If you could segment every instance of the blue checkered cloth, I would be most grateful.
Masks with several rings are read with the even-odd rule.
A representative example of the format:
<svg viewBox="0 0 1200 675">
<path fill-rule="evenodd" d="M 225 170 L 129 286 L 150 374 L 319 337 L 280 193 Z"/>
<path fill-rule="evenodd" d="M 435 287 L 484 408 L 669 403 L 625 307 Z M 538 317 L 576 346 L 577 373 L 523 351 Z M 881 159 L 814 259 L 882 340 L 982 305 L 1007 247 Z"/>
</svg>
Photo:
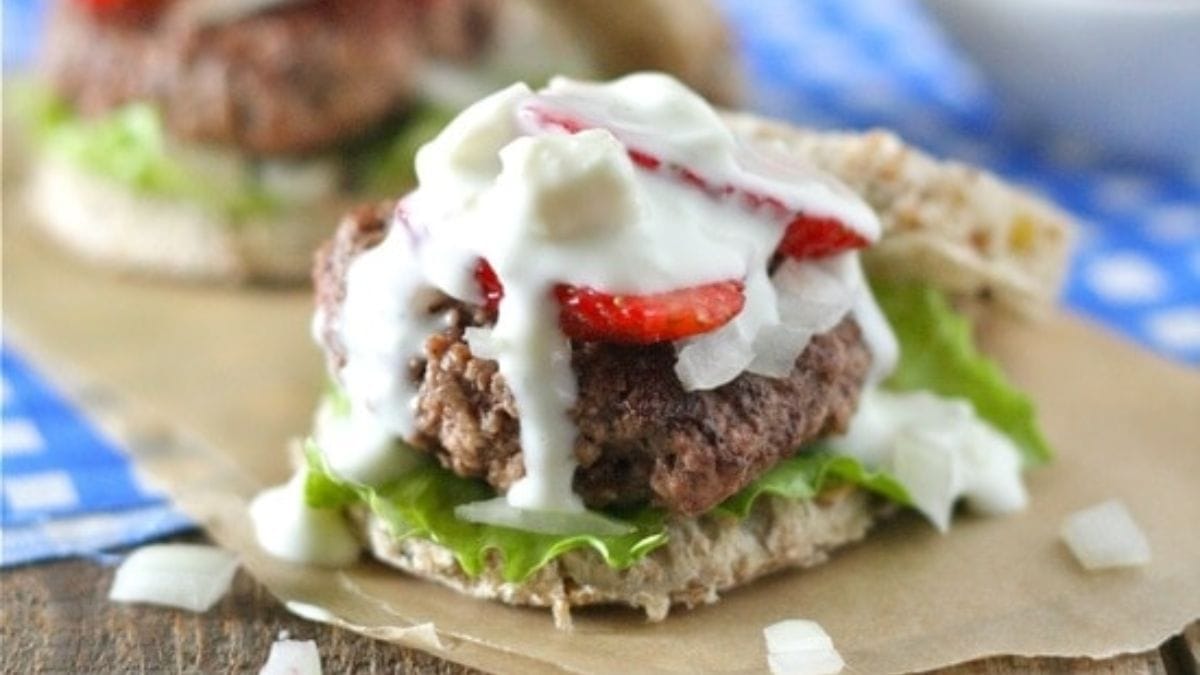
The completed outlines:
<svg viewBox="0 0 1200 675">
<path fill-rule="evenodd" d="M 1166 169 L 1108 164 L 1054 151 L 1054 139 L 1032 139 L 1014 126 L 986 81 L 913 0 L 720 0 L 740 39 L 752 89 L 751 106 L 765 113 L 815 127 L 846 128 L 888 127 L 936 154 L 987 166 L 1001 175 L 1045 193 L 1079 217 L 1085 228 L 1069 277 L 1064 301 L 1071 310 L 1096 320 L 1163 355 L 1187 363 L 1200 364 L 1200 181 Z M 95 551 L 156 537 L 189 525 L 140 480 L 125 456 L 7 347 L 3 353 L 5 388 L 3 419 L 3 565 Z M 38 34 L 37 26 L 46 3 L 40 0 L 4 0 L 5 70 L 27 59 Z"/>
<path fill-rule="evenodd" d="M 980 74 L 915 0 L 722 0 L 722 6 L 740 38 L 751 81 L 753 105 L 767 114 L 822 128 L 890 128 L 935 154 L 978 164 L 1043 193 L 1078 217 L 1084 229 L 1069 273 L 1064 298 L 1068 308 L 1100 322 L 1166 357 L 1200 365 L 1200 178 L 1172 169 L 1104 163 L 1091 148 L 1066 147 L 1056 139 L 1029 135 L 1011 117 Z"/>
<path fill-rule="evenodd" d="M 72 555 L 87 555 L 117 546 L 140 542 L 192 527 L 189 521 L 166 502 L 163 493 L 147 482 L 124 453 L 7 345 L 0 347 L 0 391 L 2 395 L 2 420 L 0 424 L 0 539 L 0 567 Z"/>
</svg>

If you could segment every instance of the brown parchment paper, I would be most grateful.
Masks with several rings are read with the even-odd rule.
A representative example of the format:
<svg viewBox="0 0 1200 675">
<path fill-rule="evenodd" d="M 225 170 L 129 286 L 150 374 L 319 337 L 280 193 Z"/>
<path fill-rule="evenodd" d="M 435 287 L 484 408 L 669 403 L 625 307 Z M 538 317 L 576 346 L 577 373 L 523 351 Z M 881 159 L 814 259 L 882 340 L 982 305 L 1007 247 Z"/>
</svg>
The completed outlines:
<svg viewBox="0 0 1200 675">
<path fill-rule="evenodd" d="M 1200 373 L 1148 355 L 1064 314 L 1038 325 L 988 324 L 984 345 L 1037 400 L 1046 431 L 1060 455 L 1055 465 L 1028 475 L 1033 506 L 1022 515 L 995 519 L 958 518 L 950 534 L 942 536 L 917 518 L 904 514 L 815 571 L 780 574 L 729 594 L 715 606 L 673 613 L 665 623 L 649 624 L 631 610 L 578 611 L 573 633 L 555 631 L 547 613 L 473 600 L 367 562 L 345 571 L 306 569 L 265 558 L 254 546 L 244 514 L 247 499 L 262 486 L 284 480 L 289 470 L 283 446 L 290 437 L 305 432 L 322 377 L 322 363 L 308 336 L 310 301 L 306 291 L 236 291 L 117 279 L 79 266 L 9 225 L 4 246 L 4 324 L 8 336 L 75 393 L 219 543 L 241 553 L 246 567 L 295 612 L 377 637 L 409 644 L 475 667 L 502 672 L 758 672 L 766 669 L 762 627 L 790 616 L 816 619 L 829 631 L 852 670 L 871 673 L 927 669 L 999 654 L 1103 657 L 1153 648 L 1200 615 Z M 1063 515 L 1112 496 L 1124 500 L 1148 534 L 1155 559 L 1146 568 L 1090 574 L 1082 571 L 1057 538 Z M 426 630 L 405 630 L 431 621 L 437 628 L 436 643 Z"/>
</svg>

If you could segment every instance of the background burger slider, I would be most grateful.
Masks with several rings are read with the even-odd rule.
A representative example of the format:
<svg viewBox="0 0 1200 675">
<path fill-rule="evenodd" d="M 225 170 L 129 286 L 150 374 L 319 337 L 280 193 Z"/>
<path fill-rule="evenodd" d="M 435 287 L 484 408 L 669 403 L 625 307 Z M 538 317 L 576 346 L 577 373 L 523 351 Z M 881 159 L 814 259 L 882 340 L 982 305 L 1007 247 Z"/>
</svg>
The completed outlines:
<svg viewBox="0 0 1200 675">
<path fill-rule="evenodd" d="M 579 74 L 640 65 L 688 70 L 697 86 L 721 96 L 732 93 L 732 68 L 698 68 L 690 54 L 707 51 L 706 63 L 731 63 L 725 27 L 707 2 L 690 11 L 701 18 L 652 42 L 648 24 L 629 34 L 629 26 L 604 24 L 591 31 L 608 38 L 582 42 L 574 36 L 589 25 L 569 18 L 593 11 L 587 1 L 549 11 L 534 2 L 482 0 L 61 0 L 51 9 L 40 61 L 40 81 L 15 97 L 33 155 L 28 191 L 36 222 L 67 248 L 104 264 L 155 274 L 196 279 L 292 282 L 307 279 L 313 249 L 351 204 L 397 193 L 412 182 L 412 152 L 439 129 L 458 105 L 493 87 L 494 78 L 542 78 L 553 64 Z M 662 19 L 685 8 L 659 0 L 638 0 L 641 14 Z M 587 47 L 620 51 L 621 59 L 597 58 Z"/>
</svg>

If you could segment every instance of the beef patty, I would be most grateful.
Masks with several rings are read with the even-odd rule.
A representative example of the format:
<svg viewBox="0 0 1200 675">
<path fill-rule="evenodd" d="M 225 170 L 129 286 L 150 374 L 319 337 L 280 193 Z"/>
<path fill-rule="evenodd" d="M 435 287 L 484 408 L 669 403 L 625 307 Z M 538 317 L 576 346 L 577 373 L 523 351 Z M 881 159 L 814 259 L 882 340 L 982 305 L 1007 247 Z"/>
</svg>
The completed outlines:
<svg viewBox="0 0 1200 675">
<path fill-rule="evenodd" d="M 48 25 L 42 62 L 52 86 L 84 115 L 95 116 L 136 100 L 155 104 L 172 135 L 189 140 L 233 145 L 253 154 L 295 154 L 323 150 L 390 117 L 411 97 L 419 59 L 428 52 L 451 57 L 466 56 L 482 45 L 487 34 L 492 0 L 301 0 L 220 24 L 199 21 L 191 0 L 172 0 L 136 21 L 97 20 L 76 2 L 60 2 Z"/>
<path fill-rule="evenodd" d="M 574 450 L 579 463 L 573 489 L 592 507 L 650 502 L 686 516 L 701 514 L 735 493 L 804 443 L 847 428 L 871 360 L 857 325 L 849 317 L 832 330 L 813 339 L 788 377 L 776 379 L 745 373 L 725 385 L 709 391 L 685 391 L 674 372 L 675 355 L 671 345 L 625 346 L 591 342 L 573 342 L 572 365 L 578 381 L 578 399 L 570 414 L 580 430 Z M 492 318 L 482 309 L 449 299 L 437 310 L 447 312 L 447 329 L 430 336 L 424 345 L 424 359 L 412 364 L 412 376 L 420 380 L 416 437 L 407 440 L 459 475 L 483 478 L 501 492 L 523 475 L 518 412 L 495 362 L 474 357 L 462 336 L 465 326 L 487 324 Z M 345 362 L 344 349 L 334 327 L 345 295 L 345 274 L 355 256 L 379 243 L 387 232 L 390 204 L 359 210 L 344 219 L 335 237 L 319 252 L 314 273 L 318 304 L 326 319 L 319 335 L 335 373 Z"/>
</svg>

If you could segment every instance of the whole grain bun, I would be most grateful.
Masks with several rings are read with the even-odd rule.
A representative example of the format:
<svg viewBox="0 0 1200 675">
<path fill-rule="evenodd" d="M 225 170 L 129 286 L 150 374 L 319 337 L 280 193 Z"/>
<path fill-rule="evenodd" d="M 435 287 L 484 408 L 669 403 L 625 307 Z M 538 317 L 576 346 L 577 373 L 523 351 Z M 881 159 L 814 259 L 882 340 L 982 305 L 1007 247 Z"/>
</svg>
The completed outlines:
<svg viewBox="0 0 1200 675">
<path fill-rule="evenodd" d="M 845 183 L 877 212 L 883 227 L 883 239 L 862 253 L 864 263 L 871 277 L 927 281 L 956 297 L 960 304 L 981 301 L 986 305 L 992 301 L 1025 316 L 1042 316 L 1052 307 L 1062 285 L 1074 228 L 1070 217 L 1046 201 L 983 170 L 952 161 L 941 161 L 908 145 L 893 133 L 877 130 L 861 133 L 814 131 L 746 114 L 726 114 L 726 120 L 740 137 L 765 150 L 798 157 Z"/>
<path fill-rule="evenodd" d="M 413 537 L 396 539 L 383 521 L 360 510 L 354 514 L 370 551 L 380 560 L 413 575 L 442 584 L 470 596 L 512 604 L 550 608 L 557 628 L 570 628 L 572 608 L 594 605 L 624 605 L 643 610 L 651 621 L 664 620 L 672 606 L 690 607 L 716 602 L 720 593 L 786 568 L 805 568 L 824 563 L 834 549 L 862 539 L 878 518 L 892 511 L 892 507 L 859 489 L 842 487 L 826 491 L 813 500 L 791 500 L 770 496 L 761 497 L 745 520 L 709 515 L 698 518 L 673 520 L 668 526 L 668 542 L 625 570 L 613 570 L 592 549 L 577 549 L 560 556 L 520 583 L 504 581 L 495 557 L 478 577 L 466 576 L 449 549 L 428 540 Z"/>
<path fill-rule="evenodd" d="M 347 200 L 335 200 L 318 208 L 291 211 L 274 219 L 260 219 L 235 224 L 197 205 L 177 200 L 138 194 L 121 185 L 45 154 L 35 160 L 28 170 L 27 197 L 32 221 L 67 249 L 91 261 L 138 274 L 200 281 L 290 283 L 302 282 L 310 276 L 313 250 L 331 235 L 339 214 L 350 208 Z"/>
</svg>

